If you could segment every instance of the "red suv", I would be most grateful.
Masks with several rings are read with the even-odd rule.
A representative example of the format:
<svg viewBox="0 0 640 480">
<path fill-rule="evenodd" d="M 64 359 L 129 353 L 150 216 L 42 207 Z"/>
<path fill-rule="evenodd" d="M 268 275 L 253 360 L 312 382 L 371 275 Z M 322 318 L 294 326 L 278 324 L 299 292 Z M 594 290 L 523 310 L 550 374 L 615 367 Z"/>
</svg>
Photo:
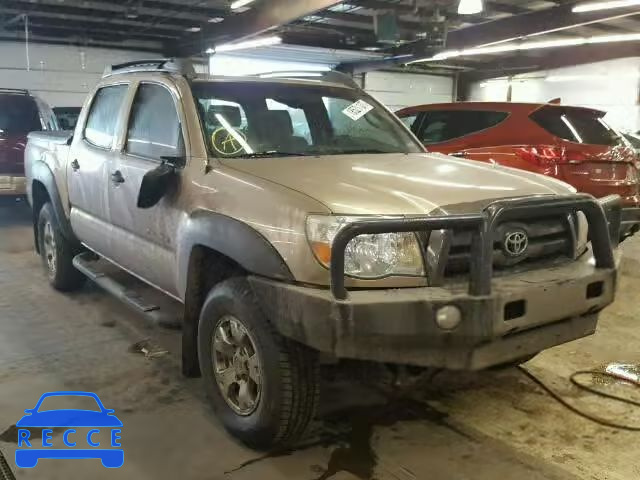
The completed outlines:
<svg viewBox="0 0 640 480">
<path fill-rule="evenodd" d="M 25 194 L 24 151 L 29 131 L 48 130 L 58 130 L 58 125 L 52 110 L 45 102 L 23 90 L 0 88 L 0 196 L 19 196 Z"/>
<path fill-rule="evenodd" d="M 588 108 L 549 104 L 465 102 L 457 103 L 424 105 L 402 109 L 396 113 L 411 129 L 429 150 L 475 160 L 494 163 L 547 175 L 571 184 L 579 191 L 602 197 L 611 194 L 619 194 L 623 200 L 623 232 L 632 233 L 640 229 L 640 163 L 633 148 L 624 137 L 609 126 L 603 119 L 605 112 Z"/>
</svg>

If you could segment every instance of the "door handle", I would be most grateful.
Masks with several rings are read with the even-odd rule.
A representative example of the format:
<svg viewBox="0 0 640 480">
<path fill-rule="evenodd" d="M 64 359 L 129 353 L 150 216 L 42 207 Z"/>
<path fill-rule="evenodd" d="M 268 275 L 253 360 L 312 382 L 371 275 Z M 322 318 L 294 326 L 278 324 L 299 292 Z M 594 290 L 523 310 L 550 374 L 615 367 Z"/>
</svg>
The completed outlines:
<svg viewBox="0 0 640 480">
<path fill-rule="evenodd" d="M 80 165 L 77 159 L 74 159 L 71 163 L 70 165 L 73 171 L 77 171 L 80 169 Z"/>
<path fill-rule="evenodd" d="M 111 174 L 111 181 L 115 184 L 121 184 L 125 182 L 125 180 L 122 174 L 119 170 L 117 170 Z"/>
</svg>

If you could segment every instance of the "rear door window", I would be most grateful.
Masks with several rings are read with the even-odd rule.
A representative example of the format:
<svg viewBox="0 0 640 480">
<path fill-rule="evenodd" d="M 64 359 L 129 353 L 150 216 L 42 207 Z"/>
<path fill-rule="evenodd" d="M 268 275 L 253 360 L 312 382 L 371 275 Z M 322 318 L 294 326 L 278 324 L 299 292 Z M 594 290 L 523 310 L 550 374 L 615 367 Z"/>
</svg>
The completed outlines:
<svg viewBox="0 0 640 480">
<path fill-rule="evenodd" d="M 184 145 L 179 118 L 173 98 L 169 91 L 161 85 L 153 84 L 140 84 L 133 105 L 128 130 L 126 151 L 130 154 L 159 160 L 163 157 L 184 157 Z"/>
<path fill-rule="evenodd" d="M 117 85 L 104 87 L 98 90 L 93 100 L 84 131 L 84 138 L 92 144 L 99 147 L 107 149 L 112 147 L 117 123 L 120 110 L 128 85 Z"/>
<path fill-rule="evenodd" d="M 436 111 L 428 111 L 423 114 L 423 119 L 417 137 L 425 144 L 432 144 L 444 142 L 461 137 L 487 129 L 497 125 L 506 119 L 510 115 L 506 112 L 491 111 L 456 110 L 440 110 Z"/>
<path fill-rule="evenodd" d="M 529 117 L 546 131 L 559 138 L 576 143 L 611 146 L 623 143 L 622 137 L 604 121 L 600 112 L 590 110 L 574 108 L 554 107 L 542 107 Z"/>
<path fill-rule="evenodd" d="M 0 95 L 0 133 L 24 135 L 31 131 L 43 130 L 43 126 L 41 122 L 37 105 L 33 98 L 27 95 L 15 94 L 8 94 L 4 95 Z"/>
</svg>

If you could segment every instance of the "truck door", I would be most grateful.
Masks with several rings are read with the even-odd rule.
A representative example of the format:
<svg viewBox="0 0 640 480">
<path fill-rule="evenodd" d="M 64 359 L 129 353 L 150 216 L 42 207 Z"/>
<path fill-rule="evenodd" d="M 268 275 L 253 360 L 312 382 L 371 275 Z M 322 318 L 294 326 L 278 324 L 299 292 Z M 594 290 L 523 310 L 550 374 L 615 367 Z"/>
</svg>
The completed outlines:
<svg viewBox="0 0 640 480">
<path fill-rule="evenodd" d="M 107 255 L 110 249 L 109 242 L 108 176 L 109 158 L 115 154 L 114 145 L 125 97 L 128 89 L 128 84 L 118 84 L 99 88 L 92 99 L 87 116 L 81 128 L 76 129 L 76 136 L 69 154 L 67 172 L 71 211 L 70 216 L 73 229 L 80 240 L 96 252 Z"/>
<path fill-rule="evenodd" d="M 178 93 L 172 85 L 154 82 L 139 82 L 134 96 L 125 130 L 125 137 L 118 156 L 114 157 L 109 167 L 109 205 L 112 225 L 114 229 L 111 257 L 114 261 L 138 276 L 172 295 L 176 295 L 175 258 L 177 228 L 180 212 L 176 207 L 177 194 L 180 190 L 180 175 L 176 188 L 151 208 L 141 209 L 136 206 L 143 176 L 166 160 L 178 163 L 183 162 L 186 157 L 184 138 L 179 112 Z"/>
</svg>

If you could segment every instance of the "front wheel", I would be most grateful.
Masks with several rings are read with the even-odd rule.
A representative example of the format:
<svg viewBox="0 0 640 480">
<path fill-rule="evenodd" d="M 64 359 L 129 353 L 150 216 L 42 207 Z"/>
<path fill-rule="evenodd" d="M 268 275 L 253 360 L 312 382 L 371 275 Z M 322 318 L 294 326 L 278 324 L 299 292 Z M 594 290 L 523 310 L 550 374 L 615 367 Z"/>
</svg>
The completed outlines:
<svg viewBox="0 0 640 480">
<path fill-rule="evenodd" d="M 55 289 L 62 291 L 70 291 L 78 289 L 83 285 L 86 279 L 82 273 L 75 269 L 72 263 L 74 257 L 80 250 L 63 236 L 52 207 L 51 203 L 46 203 L 39 212 L 37 228 L 40 253 L 45 270 L 50 283 Z"/>
<path fill-rule="evenodd" d="M 263 449 L 290 445 L 302 437 L 314 415 L 318 400 L 319 386 L 317 357 L 314 351 L 280 336 L 269 323 L 259 307 L 248 282 L 243 278 L 233 278 L 220 283 L 211 290 L 204 303 L 200 316 L 198 336 L 198 350 L 200 366 L 207 393 L 217 414 L 228 431 L 251 447 Z"/>
</svg>

